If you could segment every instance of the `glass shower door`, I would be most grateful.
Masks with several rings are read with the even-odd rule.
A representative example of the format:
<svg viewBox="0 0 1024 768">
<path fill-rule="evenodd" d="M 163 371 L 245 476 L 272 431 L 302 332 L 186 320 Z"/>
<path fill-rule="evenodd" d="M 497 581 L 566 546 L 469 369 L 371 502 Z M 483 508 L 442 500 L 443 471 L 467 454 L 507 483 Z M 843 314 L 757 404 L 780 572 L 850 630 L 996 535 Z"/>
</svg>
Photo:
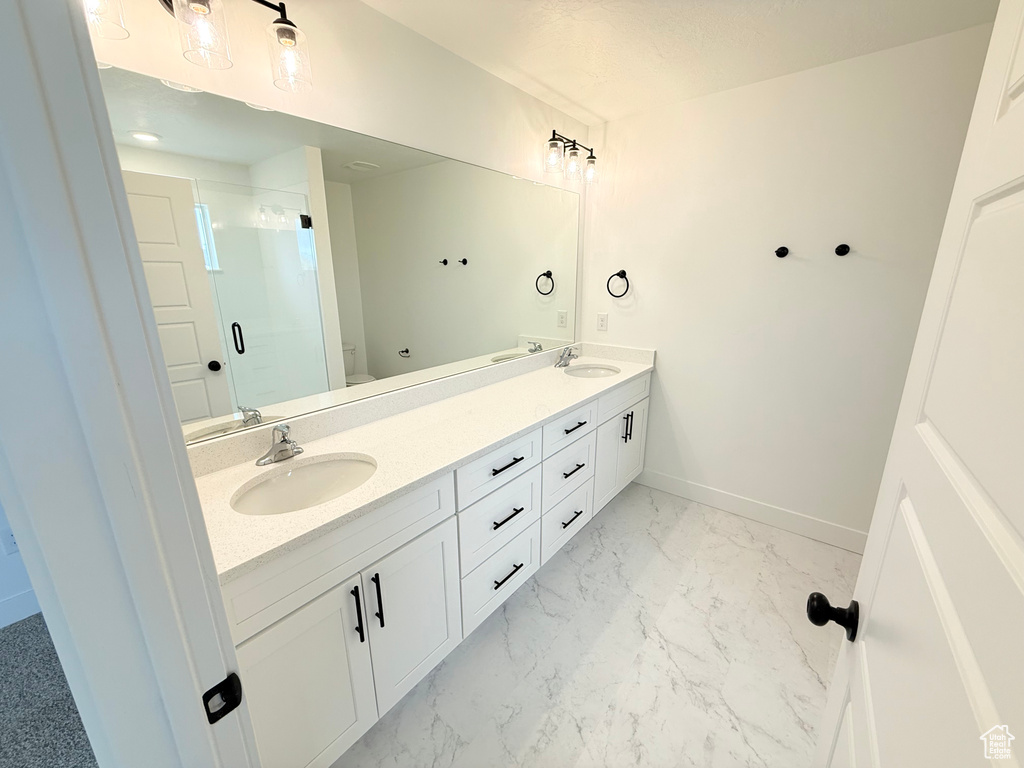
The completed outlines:
<svg viewBox="0 0 1024 768">
<path fill-rule="evenodd" d="M 227 371 L 235 406 L 257 408 L 327 391 L 328 383 L 316 260 L 312 230 L 303 225 L 308 222 L 308 202 L 304 194 L 199 180 L 197 184 L 198 209 L 224 349 L 228 350 Z"/>
</svg>

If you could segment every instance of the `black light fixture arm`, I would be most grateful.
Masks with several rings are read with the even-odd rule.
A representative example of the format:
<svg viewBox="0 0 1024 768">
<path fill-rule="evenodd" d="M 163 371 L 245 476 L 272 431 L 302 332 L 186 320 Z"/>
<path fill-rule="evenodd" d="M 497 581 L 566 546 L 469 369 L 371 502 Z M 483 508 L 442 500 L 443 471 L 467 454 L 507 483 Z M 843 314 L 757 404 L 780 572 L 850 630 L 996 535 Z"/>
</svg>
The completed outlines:
<svg viewBox="0 0 1024 768">
<path fill-rule="evenodd" d="M 286 8 L 285 3 L 273 3 L 266 0 L 251 0 L 254 2 L 278 13 L 281 20 L 292 25 L 286 14 Z M 163 6 L 172 16 L 174 15 L 173 0 L 158 0 Z"/>
<path fill-rule="evenodd" d="M 556 139 L 561 141 L 565 144 L 571 144 L 588 151 L 593 158 L 595 153 L 593 148 L 585 146 L 580 142 L 574 139 L 565 136 L 554 130 L 552 132 L 552 140 Z M 259 2 L 262 0 L 253 0 Z"/>
</svg>

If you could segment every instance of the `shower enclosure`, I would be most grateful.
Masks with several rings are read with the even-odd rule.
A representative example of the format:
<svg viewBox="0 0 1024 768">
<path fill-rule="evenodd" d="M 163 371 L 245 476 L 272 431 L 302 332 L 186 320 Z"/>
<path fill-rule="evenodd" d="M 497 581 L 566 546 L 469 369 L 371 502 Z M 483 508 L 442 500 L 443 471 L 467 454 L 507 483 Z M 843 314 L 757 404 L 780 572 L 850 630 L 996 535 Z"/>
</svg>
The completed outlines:
<svg viewBox="0 0 1024 768">
<path fill-rule="evenodd" d="M 299 192 L 258 188 L 203 180 L 194 181 L 197 223 L 212 292 L 233 406 L 257 408 L 326 391 L 328 383 L 316 258 L 307 197 Z"/>
</svg>

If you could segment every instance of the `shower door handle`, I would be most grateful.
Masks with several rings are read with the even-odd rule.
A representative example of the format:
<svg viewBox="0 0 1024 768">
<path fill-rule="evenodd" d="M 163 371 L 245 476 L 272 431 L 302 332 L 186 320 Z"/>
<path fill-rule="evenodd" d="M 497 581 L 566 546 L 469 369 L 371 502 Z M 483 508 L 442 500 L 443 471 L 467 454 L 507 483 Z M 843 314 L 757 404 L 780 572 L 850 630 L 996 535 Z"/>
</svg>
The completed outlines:
<svg viewBox="0 0 1024 768">
<path fill-rule="evenodd" d="M 233 322 L 231 326 L 232 335 L 235 351 L 240 355 L 245 353 L 244 337 L 242 331 L 241 325 L 237 322 Z"/>
</svg>

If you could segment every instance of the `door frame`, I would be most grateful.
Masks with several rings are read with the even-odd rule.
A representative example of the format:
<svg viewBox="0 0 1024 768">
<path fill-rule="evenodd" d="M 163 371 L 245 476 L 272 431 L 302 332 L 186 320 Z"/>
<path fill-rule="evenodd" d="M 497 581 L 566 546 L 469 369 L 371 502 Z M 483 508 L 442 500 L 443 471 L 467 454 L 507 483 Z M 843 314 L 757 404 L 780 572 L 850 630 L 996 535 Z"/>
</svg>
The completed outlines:
<svg viewBox="0 0 1024 768">
<path fill-rule="evenodd" d="M 202 513 L 162 357 L 107 114 L 84 17 L 78 0 L 1 0 L 0 62 L 7 79 L 0 126 L 0 318 L 0 356 L 13 374 L 0 378 L 0 496 L 100 766 L 260 766 L 246 703 L 212 727 L 206 720 L 200 695 L 238 667 Z"/>
</svg>

